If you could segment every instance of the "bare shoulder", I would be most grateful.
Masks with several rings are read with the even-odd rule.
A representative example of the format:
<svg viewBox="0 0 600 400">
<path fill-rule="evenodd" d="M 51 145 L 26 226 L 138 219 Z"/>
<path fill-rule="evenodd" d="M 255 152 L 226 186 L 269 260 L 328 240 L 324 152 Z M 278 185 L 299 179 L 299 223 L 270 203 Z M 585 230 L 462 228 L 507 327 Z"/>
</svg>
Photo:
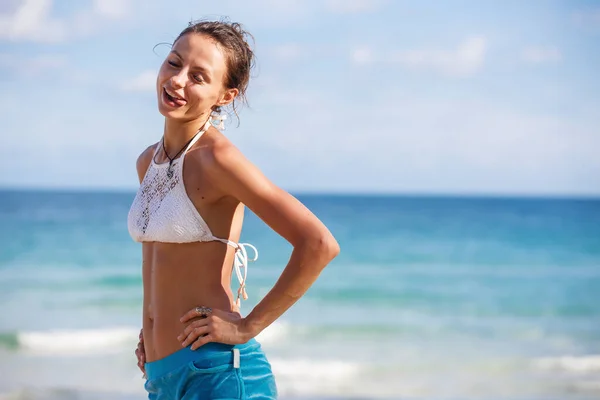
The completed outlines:
<svg viewBox="0 0 600 400">
<path fill-rule="evenodd" d="M 215 141 L 215 142 L 211 149 L 209 157 L 207 157 L 207 161 L 209 162 L 211 167 L 220 170 L 230 168 L 240 164 L 251 163 L 243 154 L 229 139 L 223 137 Z"/>
<path fill-rule="evenodd" d="M 140 183 L 142 181 L 145 175 L 150 163 L 158 142 L 147 147 L 138 157 L 136 163 L 136 167 Z"/>
<path fill-rule="evenodd" d="M 251 163 L 233 143 L 224 135 L 218 132 L 206 137 L 206 139 L 198 149 L 197 154 L 193 157 L 196 164 L 205 172 L 210 176 L 216 177 L 233 168 L 237 165 L 244 165 L 248 168 Z"/>
<path fill-rule="evenodd" d="M 203 145 L 198 147 L 199 155 L 196 160 L 202 159 L 201 166 L 207 176 L 222 196 L 233 198 L 242 203 L 251 210 L 268 225 L 293 245 L 304 243 L 309 238 L 324 244 L 323 240 L 331 246 L 331 254 L 335 251 L 336 242 L 328 239 L 331 235 L 325 226 L 299 201 L 286 191 L 278 186 L 263 174 L 257 166 L 244 156 L 240 150 L 224 136 L 215 134 L 207 138 Z"/>
<path fill-rule="evenodd" d="M 212 186 L 220 192 L 221 196 L 231 196 L 242 202 L 249 193 L 242 193 L 238 191 L 244 187 L 251 187 L 255 189 L 266 189 L 271 190 L 275 187 L 262 173 L 226 136 L 215 130 L 205 137 L 201 144 L 192 151 L 194 167 L 201 171 L 204 178 L 211 182 Z"/>
</svg>

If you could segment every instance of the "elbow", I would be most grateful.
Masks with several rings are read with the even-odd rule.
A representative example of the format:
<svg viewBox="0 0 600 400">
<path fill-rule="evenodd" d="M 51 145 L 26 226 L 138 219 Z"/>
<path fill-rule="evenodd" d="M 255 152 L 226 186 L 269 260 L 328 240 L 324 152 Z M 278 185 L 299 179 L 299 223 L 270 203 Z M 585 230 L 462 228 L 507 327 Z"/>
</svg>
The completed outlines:
<svg viewBox="0 0 600 400">
<path fill-rule="evenodd" d="M 323 267 L 334 259 L 340 252 L 340 247 L 338 243 L 332 235 L 328 233 L 328 234 L 320 236 L 318 239 L 316 239 L 313 246 L 311 246 L 317 255 L 318 253 L 318 257 L 323 263 Z"/>
<path fill-rule="evenodd" d="M 334 239 L 336 238 L 331 237 L 327 244 L 327 254 L 329 258 L 329 261 L 333 260 L 334 258 L 338 256 L 340 252 L 340 248 L 339 243 Z"/>
</svg>

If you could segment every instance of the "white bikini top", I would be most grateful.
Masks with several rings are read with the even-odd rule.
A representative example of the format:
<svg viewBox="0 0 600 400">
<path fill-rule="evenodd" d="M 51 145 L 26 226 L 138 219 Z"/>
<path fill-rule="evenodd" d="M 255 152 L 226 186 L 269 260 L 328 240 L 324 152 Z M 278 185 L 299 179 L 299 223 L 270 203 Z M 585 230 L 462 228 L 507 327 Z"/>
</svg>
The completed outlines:
<svg viewBox="0 0 600 400">
<path fill-rule="evenodd" d="M 258 257 L 257 249 L 249 243 L 236 243 L 227 239 L 215 237 L 188 196 L 184 184 L 182 171 L 186 153 L 211 125 L 209 120 L 190 142 L 181 156 L 173 161 L 171 167 L 168 162 L 158 164 L 153 161 L 161 146 L 157 145 L 150 164 L 137 192 L 128 214 L 128 229 L 131 236 L 136 242 L 150 242 L 179 243 L 219 241 L 235 248 L 235 254 L 233 267 L 240 285 L 237 294 L 236 306 L 240 307 L 240 298 L 248 299 L 245 286 L 249 261 L 256 261 Z M 246 247 L 250 247 L 254 252 L 254 257 L 249 260 Z"/>
</svg>

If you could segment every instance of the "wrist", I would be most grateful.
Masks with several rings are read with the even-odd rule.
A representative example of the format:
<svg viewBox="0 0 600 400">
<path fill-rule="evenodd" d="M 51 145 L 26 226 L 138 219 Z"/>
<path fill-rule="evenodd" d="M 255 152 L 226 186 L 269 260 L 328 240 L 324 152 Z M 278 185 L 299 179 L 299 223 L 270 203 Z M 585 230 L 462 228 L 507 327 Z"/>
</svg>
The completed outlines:
<svg viewBox="0 0 600 400">
<path fill-rule="evenodd" d="M 255 337 L 259 334 L 261 330 L 252 320 L 247 317 L 243 318 L 242 319 L 241 326 L 240 330 L 245 341 L 247 341 Z"/>
</svg>

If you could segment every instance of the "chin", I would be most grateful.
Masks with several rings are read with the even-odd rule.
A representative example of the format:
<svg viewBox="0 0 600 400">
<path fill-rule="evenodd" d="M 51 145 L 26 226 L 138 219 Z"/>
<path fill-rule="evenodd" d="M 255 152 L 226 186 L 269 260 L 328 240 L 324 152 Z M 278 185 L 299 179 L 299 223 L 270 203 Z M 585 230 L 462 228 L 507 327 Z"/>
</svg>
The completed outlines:
<svg viewBox="0 0 600 400">
<path fill-rule="evenodd" d="M 157 104 L 159 113 L 165 117 L 169 118 L 176 119 L 184 118 L 185 112 L 186 111 L 182 108 L 175 108 L 171 107 L 164 103 L 161 97 L 159 96 Z"/>
<path fill-rule="evenodd" d="M 158 110 L 160 114 L 167 118 L 176 119 L 181 118 L 181 113 L 177 110 L 173 110 L 166 107 L 159 102 L 158 106 Z"/>
</svg>

